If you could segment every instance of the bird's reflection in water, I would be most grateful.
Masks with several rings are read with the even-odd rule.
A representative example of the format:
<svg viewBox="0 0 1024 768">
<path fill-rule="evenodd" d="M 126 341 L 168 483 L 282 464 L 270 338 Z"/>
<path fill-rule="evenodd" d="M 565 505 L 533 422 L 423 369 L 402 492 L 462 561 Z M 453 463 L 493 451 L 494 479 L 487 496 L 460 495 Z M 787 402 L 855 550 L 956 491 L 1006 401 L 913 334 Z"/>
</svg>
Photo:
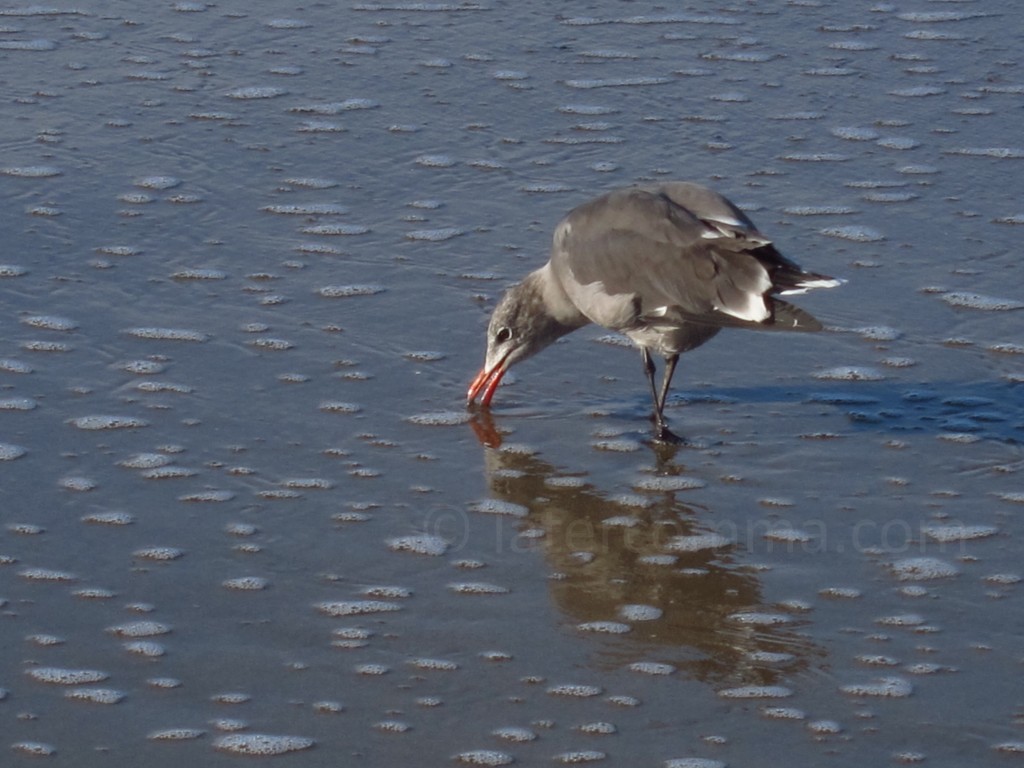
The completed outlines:
<svg viewBox="0 0 1024 768">
<path fill-rule="evenodd" d="M 551 571 L 550 588 L 553 599 L 570 623 L 599 631 L 625 624 L 632 628 L 609 642 L 608 655 L 626 654 L 619 662 L 640 658 L 666 662 L 717 688 L 771 684 L 806 667 L 822 652 L 800 633 L 801 615 L 790 606 L 764 605 L 756 570 L 737 561 L 737 543 L 719 537 L 712 526 L 713 511 L 680 503 L 672 492 L 644 492 L 645 506 L 636 505 L 637 496 L 607 493 L 572 471 L 557 469 L 534 453 L 514 446 L 501 447 L 501 436 L 488 412 L 476 413 L 470 423 L 485 448 L 485 464 L 491 498 L 523 506 L 530 511 L 521 526 L 544 531 L 537 541 Z M 655 607 L 661 616 L 653 620 L 630 620 L 634 607 Z M 657 458 L 660 471 L 667 474 L 681 470 L 664 451 Z"/>
</svg>

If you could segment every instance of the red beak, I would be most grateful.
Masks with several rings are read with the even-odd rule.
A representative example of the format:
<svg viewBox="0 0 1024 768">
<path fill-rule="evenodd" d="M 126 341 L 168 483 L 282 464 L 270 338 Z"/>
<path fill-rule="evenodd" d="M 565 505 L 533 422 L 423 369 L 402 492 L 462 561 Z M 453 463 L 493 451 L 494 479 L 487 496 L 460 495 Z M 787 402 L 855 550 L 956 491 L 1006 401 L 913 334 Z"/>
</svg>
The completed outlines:
<svg viewBox="0 0 1024 768">
<path fill-rule="evenodd" d="M 470 385 L 467 394 L 467 404 L 472 403 L 482 390 L 483 394 L 480 401 L 482 406 L 488 407 L 503 377 L 508 369 L 506 364 L 507 354 L 492 369 L 482 368 Z"/>
</svg>

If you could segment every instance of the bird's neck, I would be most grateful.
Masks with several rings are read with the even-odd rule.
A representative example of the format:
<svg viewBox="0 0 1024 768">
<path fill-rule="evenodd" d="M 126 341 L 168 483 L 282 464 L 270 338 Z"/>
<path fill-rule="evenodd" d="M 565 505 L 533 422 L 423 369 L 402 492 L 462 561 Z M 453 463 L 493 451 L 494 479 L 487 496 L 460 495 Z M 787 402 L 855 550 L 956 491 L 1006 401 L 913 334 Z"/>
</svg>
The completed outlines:
<svg viewBox="0 0 1024 768">
<path fill-rule="evenodd" d="M 568 333 L 586 325 L 590 322 L 577 308 L 565 291 L 550 262 L 527 276 L 522 282 L 524 289 L 532 293 L 538 297 L 546 315 L 558 324 L 565 327 L 561 335 Z"/>
</svg>

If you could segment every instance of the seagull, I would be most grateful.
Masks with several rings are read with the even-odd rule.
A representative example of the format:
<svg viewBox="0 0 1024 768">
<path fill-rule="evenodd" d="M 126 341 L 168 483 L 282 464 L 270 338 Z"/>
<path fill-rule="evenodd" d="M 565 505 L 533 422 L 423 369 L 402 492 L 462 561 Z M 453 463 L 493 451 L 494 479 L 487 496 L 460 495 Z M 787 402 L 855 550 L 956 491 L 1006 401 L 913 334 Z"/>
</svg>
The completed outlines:
<svg viewBox="0 0 1024 768">
<path fill-rule="evenodd" d="M 844 281 L 805 270 L 780 254 L 774 245 L 735 204 L 711 189 L 695 183 L 677 181 L 618 189 L 590 200 L 569 212 L 555 228 L 550 260 L 507 291 L 496 306 L 488 324 L 485 363 L 468 388 L 467 407 L 477 400 L 487 409 L 504 375 L 511 366 L 540 352 L 561 337 L 591 323 L 625 334 L 640 349 L 652 397 L 655 441 L 667 443 L 681 442 L 665 422 L 664 407 L 679 356 L 709 341 L 724 327 L 818 332 L 823 326 L 807 312 L 777 297 L 838 285 Z M 654 353 L 665 359 L 661 388 L 656 387 Z"/>
</svg>

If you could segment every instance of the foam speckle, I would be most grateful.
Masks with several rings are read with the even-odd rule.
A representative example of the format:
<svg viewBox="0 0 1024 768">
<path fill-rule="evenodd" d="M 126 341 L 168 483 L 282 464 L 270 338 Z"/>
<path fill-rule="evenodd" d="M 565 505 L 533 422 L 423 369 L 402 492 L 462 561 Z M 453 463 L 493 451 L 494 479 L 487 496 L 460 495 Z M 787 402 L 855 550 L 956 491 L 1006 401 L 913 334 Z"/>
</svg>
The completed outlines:
<svg viewBox="0 0 1024 768">
<path fill-rule="evenodd" d="M 356 236 L 368 234 L 371 230 L 368 226 L 356 224 L 342 224 L 321 224 L 305 226 L 300 229 L 301 233 L 322 236 Z"/>
<path fill-rule="evenodd" d="M 675 758 L 665 761 L 664 768 L 726 768 L 726 763 L 721 761 L 709 758 L 693 757 L 683 757 L 681 758 Z"/>
<path fill-rule="evenodd" d="M 159 622 L 142 620 L 112 626 L 107 628 L 107 632 L 118 637 L 127 638 L 134 638 L 158 636 L 167 634 L 171 632 L 170 626 Z"/>
<path fill-rule="evenodd" d="M 878 230 L 868 226 L 860 225 L 847 225 L 845 226 L 828 227 L 820 230 L 821 234 L 831 237 L 857 242 L 865 243 L 878 242 L 884 240 L 885 236 Z"/>
<path fill-rule="evenodd" d="M 573 750 L 555 755 L 552 759 L 556 762 L 564 764 L 578 764 L 602 761 L 607 758 L 607 753 L 599 750 Z"/>
<path fill-rule="evenodd" d="M 324 286 L 318 290 L 319 295 L 328 298 L 346 298 L 362 296 L 370 296 L 382 293 L 385 289 L 383 286 L 374 284 L 352 284 L 350 285 L 330 285 Z"/>
<path fill-rule="evenodd" d="M 69 318 L 53 315 L 28 315 L 21 318 L 20 322 L 27 326 L 40 329 L 69 332 L 78 328 L 78 323 Z"/>
<path fill-rule="evenodd" d="M 11 744 L 12 751 L 18 754 L 34 757 L 48 757 L 57 753 L 56 748 L 52 745 L 44 742 L 34 741 L 22 741 Z"/>
<path fill-rule="evenodd" d="M 885 375 L 876 369 L 865 366 L 841 366 L 832 368 L 814 374 L 815 378 L 824 380 L 847 381 L 880 381 L 885 379 Z"/>
<path fill-rule="evenodd" d="M 650 662 L 642 661 L 630 663 L 627 668 L 630 672 L 655 676 L 665 676 L 673 674 L 677 668 L 670 664 L 655 662 Z"/>
<path fill-rule="evenodd" d="M 625 634 L 630 632 L 632 628 L 627 624 L 621 622 L 609 621 L 592 621 L 581 623 L 577 625 L 577 630 L 602 634 Z"/>
<path fill-rule="evenodd" d="M 4 443 L 0 442 L 0 461 L 9 461 L 20 458 L 26 455 L 27 451 L 24 447 L 9 443 Z"/>
<path fill-rule="evenodd" d="M 644 604 L 624 604 L 618 608 L 618 614 L 624 621 L 633 622 L 653 621 L 661 618 L 663 614 L 663 610 L 655 606 Z"/>
<path fill-rule="evenodd" d="M 73 700 L 98 704 L 111 705 L 119 703 L 126 698 L 126 694 L 119 690 L 107 688 L 88 688 L 83 687 L 70 689 L 64 693 L 65 698 Z"/>
<path fill-rule="evenodd" d="M 329 413 L 340 414 L 355 414 L 362 410 L 360 406 L 352 403 L 332 400 L 322 401 L 319 405 L 319 410 Z"/>
<path fill-rule="evenodd" d="M 704 534 L 682 535 L 672 537 L 668 542 L 666 548 L 673 552 L 694 552 L 712 549 L 718 549 L 730 546 L 733 542 L 725 536 L 715 533 L 706 533 Z"/>
<path fill-rule="evenodd" d="M 207 334 L 197 331 L 186 329 L 155 327 L 137 327 L 128 329 L 124 332 L 130 336 L 141 339 L 194 342 L 204 342 L 208 340 Z"/>
<path fill-rule="evenodd" d="M 842 692 L 853 696 L 864 697 L 905 698 L 911 695 L 913 688 L 912 684 L 903 678 L 897 677 L 886 677 L 872 682 L 848 684 L 841 687 Z"/>
<path fill-rule="evenodd" d="M 393 612 L 401 610 L 402 606 L 394 602 L 379 600 L 350 600 L 348 601 L 327 601 L 316 604 L 316 609 L 324 615 L 336 617 Z"/>
<path fill-rule="evenodd" d="M 266 99 L 275 98 L 283 95 L 288 92 L 283 88 L 272 86 L 247 86 L 234 89 L 225 94 L 230 98 L 240 100 Z"/>
<path fill-rule="evenodd" d="M 464 230 L 456 227 L 443 227 L 432 229 L 417 229 L 406 233 L 406 238 L 413 241 L 418 241 L 439 242 L 446 241 L 464 234 Z"/>
<path fill-rule="evenodd" d="M 898 580 L 905 581 L 921 581 L 947 578 L 955 576 L 959 573 L 959 569 L 951 563 L 937 558 L 924 556 L 900 559 L 889 564 L 889 569 Z"/>
<path fill-rule="evenodd" d="M 650 476 L 639 479 L 633 486 L 640 491 L 662 492 L 686 491 L 704 488 L 706 484 L 702 479 L 680 476 Z"/>
<path fill-rule="evenodd" d="M 149 422 L 140 418 L 128 416 L 104 415 L 90 415 L 71 419 L 70 424 L 78 429 L 87 430 L 101 430 L 134 429 L 148 426 Z"/>
<path fill-rule="evenodd" d="M 256 576 L 245 576 L 227 579 L 221 583 L 223 588 L 235 591 L 261 591 L 267 589 L 269 585 L 269 580 L 265 578 Z"/>
<path fill-rule="evenodd" d="M 954 307 L 988 311 L 1006 311 L 1024 308 L 1024 301 L 1012 299 L 992 297 L 972 292 L 955 291 L 941 294 L 942 300 Z"/>
<path fill-rule="evenodd" d="M 201 729 L 191 728 L 167 728 L 151 732 L 147 735 L 147 739 L 154 741 L 185 741 L 198 739 L 205 735 L 205 731 Z"/>
<path fill-rule="evenodd" d="M 547 689 L 547 693 L 551 695 L 575 698 L 589 698 L 599 695 L 604 691 L 600 687 L 586 684 L 567 683 L 552 685 Z"/>
<path fill-rule="evenodd" d="M 963 541 L 990 537 L 998 534 L 998 528 L 990 525 L 977 524 L 973 525 L 965 524 L 936 524 L 924 526 L 923 531 L 926 536 L 932 540 L 944 543 L 948 542 Z"/>
<path fill-rule="evenodd" d="M 522 505 L 497 499 L 486 499 L 470 505 L 470 509 L 475 512 L 488 514 L 509 516 L 516 517 L 526 517 L 529 512 L 528 508 Z"/>
<path fill-rule="evenodd" d="M 410 423 L 422 426 L 453 426 L 467 423 L 471 419 L 471 415 L 464 411 L 439 411 L 412 415 L 406 419 Z"/>
<path fill-rule="evenodd" d="M 50 178 L 62 175 L 63 171 L 53 166 L 39 165 L 37 166 L 14 166 L 0 167 L 0 175 L 25 178 Z"/>
<path fill-rule="evenodd" d="M 45 568 L 32 567 L 23 569 L 18 572 L 19 576 L 27 581 L 69 583 L 78 581 L 78 576 L 74 573 L 62 570 Z M 27 529 L 23 527 L 16 532 L 26 532 Z"/>
<path fill-rule="evenodd" d="M 39 682 L 57 685 L 73 686 L 101 682 L 110 678 L 107 673 L 99 670 L 60 668 L 56 667 L 38 667 L 27 671 L 28 676 Z"/>
<path fill-rule="evenodd" d="M 718 695 L 723 698 L 740 699 L 784 698 L 792 695 L 792 690 L 786 687 L 777 685 L 751 685 L 719 690 Z"/>
<path fill-rule="evenodd" d="M 448 589 L 456 594 L 469 595 L 503 595 L 510 591 L 506 588 L 492 583 L 484 582 L 455 582 L 448 585 Z"/>
<path fill-rule="evenodd" d="M 214 748 L 221 751 L 237 755 L 252 756 L 275 756 L 308 749 L 314 746 L 315 740 L 305 737 L 285 735 L 273 735 L 253 733 L 232 733 L 217 738 L 213 744 Z"/>
<path fill-rule="evenodd" d="M 399 552 L 407 552 L 432 556 L 441 556 L 447 551 L 449 544 L 446 540 L 439 536 L 427 534 L 414 534 L 410 535 L 392 538 L 387 541 L 389 549 Z"/>
<path fill-rule="evenodd" d="M 164 562 L 176 560 L 184 556 L 184 551 L 178 548 L 162 546 L 153 546 L 135 550 L 131 555 L 138 559 Z"/>
<path fill-rule="evenodd" d="M 480 749 L 478 750 L 470 750 L 456 754 L 453 758 L 456 762 L 469 765 L 484 766 L 501 766 L 510 765 L 515 762 L 514 757 L 508 753 L 492 750 Z"/>
</svg>

